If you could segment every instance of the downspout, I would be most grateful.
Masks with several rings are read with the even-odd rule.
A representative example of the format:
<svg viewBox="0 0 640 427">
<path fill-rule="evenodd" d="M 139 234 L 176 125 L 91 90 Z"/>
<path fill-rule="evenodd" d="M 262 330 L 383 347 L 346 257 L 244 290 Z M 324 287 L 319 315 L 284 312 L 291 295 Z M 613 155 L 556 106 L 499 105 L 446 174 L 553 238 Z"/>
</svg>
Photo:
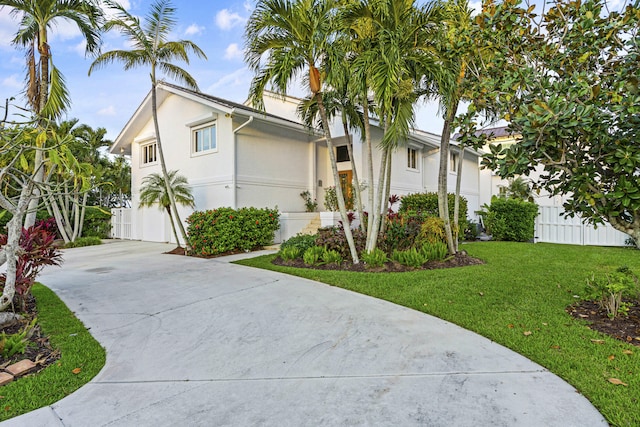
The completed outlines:
<svg viewBox="0 0 640 427">
<path fill-rule="evenodd" d="M 247 121 L 242 124 L 232 131 L 234 135 L 233 141 L 232 162 L 232 178 L 233 200 L 233 208 L 237 210 L 237 145 L 237 133 L 243 128 L 253 122 L 254 116 L 250 116 Z M 228 116 L 232 118 L 235 109 L 234 107 L 229 114 Z"/>
</svg>

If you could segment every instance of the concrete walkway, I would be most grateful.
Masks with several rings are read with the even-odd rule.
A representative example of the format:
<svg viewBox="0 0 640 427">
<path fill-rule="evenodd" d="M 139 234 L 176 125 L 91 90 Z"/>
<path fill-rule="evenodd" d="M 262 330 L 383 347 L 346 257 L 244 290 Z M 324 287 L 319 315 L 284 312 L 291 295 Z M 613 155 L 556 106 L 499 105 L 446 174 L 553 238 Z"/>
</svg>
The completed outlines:
<svg viewBox="0 0 640 427">
<path fill-rule="evenodd" d="M 63 268 L 48 268 L 40 278 L 68 304 L 107 351 L 107 365 L 91 383 L 53 405 L 7 421 L 2 426 L 390 426 L 607 426 L 606 422 L 587 400 L 559 378 L 526 359 L 482 337 L 431 316 L 362 295 L 291 276 L 230 264 L 231 257 L 209 260 L 160 254 L 172 246 L 137 242 L 117 242 L 100 246 L 67 250 Z"/>
</svg>

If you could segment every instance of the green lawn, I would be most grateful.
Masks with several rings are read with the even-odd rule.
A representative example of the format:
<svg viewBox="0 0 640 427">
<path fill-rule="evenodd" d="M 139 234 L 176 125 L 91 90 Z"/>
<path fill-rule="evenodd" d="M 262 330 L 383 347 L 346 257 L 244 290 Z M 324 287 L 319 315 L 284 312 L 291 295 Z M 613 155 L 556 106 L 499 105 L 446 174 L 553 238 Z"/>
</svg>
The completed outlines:
<svg viewBox="0 0 640 427">
<path fill-rule="evenodd" d="M 51 290 L 37 283 L 32 290 L 37 302 L 38 312 L 38 321 L 44 333 L 49 335 L 52 346 L 60 350 L 61 358 L 37 374 L 19 379 L 0 388 L 0 421 L 10 418 L 53 403 L 70 394 L 91 380 L 105 364 L 105 351 L 96 340 L 92 337 L 84 326 L 57 296 Z M 72 373 L 75 368 L 80 368 L 79 374 Z"/>
<path fill-rule="evenodd" d="M 640 426 L 640 348 L 611 338 L 589 329 L 583 321 L 574 320 L 564 309 L 576 300 L 574 296 L 582 293 L 588 272 L 606 271 L 624 264 L 640 274 L 640 252 L 626 248 L 583 247 L 565 245 L 488 242 L 462 245 L 469 254 L 487 261 L 485 265 L 453 269 L 394 273 L 354 273 L 281 267 L 271 264 L 272 256 L 265 256 L 238 262 L 241 264 L 288 273 L 369 295 L 434 315 L 480 334 L 517 352 L 542 365 L 569 382 L 590 400 L 613 426 Z M 608 378 L 617 378 L 629 386 L 610 384 Z M 591 340 L 604 340 L 602 345 Z"/>
</svg>

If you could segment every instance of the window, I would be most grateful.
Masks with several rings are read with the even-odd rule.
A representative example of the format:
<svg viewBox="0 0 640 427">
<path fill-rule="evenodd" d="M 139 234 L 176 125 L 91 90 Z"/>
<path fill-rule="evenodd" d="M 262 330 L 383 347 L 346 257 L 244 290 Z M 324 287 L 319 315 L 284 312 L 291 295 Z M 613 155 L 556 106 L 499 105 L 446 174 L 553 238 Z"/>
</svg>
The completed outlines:
<svg viewBox="0 0 640 427">
<path fill-rule="evenodd" d="M 340 147 L 336 147 L 336 156 L 337 162 L 346 162 L 350 161 L 349 155 L 348 148 L 347 146 L 338 146 Z"/>
<path fill-rule="evenodd" d="M 454 173 L 457 173 L 459 165 L 459 155 L 455 153 L 451 152 L 450 153 L 450 171 Z"/>
<path fill-rule="evenodd" d="M 157 143 L 152 143 L 141 146 L 141 159 L 143 165 L 148 164 L 155 163 L 157 160 Z"/>
<path fill-rule="evenodd" d="M 418 170 L 418 152 L 416 149 L 409 147 L 407 152 L 408 154 L 408 160 L 407 167 L 410 169 Z"/>
<path fill-rule="evenodd" d="M 214 151 L 217 149 L 216 132 L 216 128 L 215 124 L 198 128 L 193 130 L 192 136 L 193 142 L 193 153 L 199 153 L 207 151 Z"/>
</svg>

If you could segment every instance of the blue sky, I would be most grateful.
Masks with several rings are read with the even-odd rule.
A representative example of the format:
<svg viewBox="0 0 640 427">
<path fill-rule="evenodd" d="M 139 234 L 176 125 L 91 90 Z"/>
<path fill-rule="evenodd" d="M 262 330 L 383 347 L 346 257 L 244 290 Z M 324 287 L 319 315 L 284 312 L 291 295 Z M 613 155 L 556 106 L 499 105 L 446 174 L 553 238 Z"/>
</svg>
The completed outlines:
<svg viewBox="0 0 640 427">
<path fill-rule="evenodd" d="M 173 0 L 173 4 L 177 9 L 177 24 L 172 39 L 187 39 L 194 42 L 206 53 L 208 60 L 193 59 L 189 65 L 181 64 L 197 81 L 202 92 L 237 102 L 245 102 L 252 75 L 243 62 L 243 29 L 253 7 L 254 1 Z M 93 59 L 84 56 L 84 46 L 80 34 L 71 23 L 60 21 L 51 33 L 50 42 L 54 62 L 64 75 L 71 94 L 72 106 L 66 118 L 75 118 L 93 127 L 105 127 L 108 132 L 107 137 L 114 140 L 150 89 L 149 69 L 141 68 L 124 72 L 120 64 L 110 65 L 95 71 L 88 78 L 87 71 Z M 24 53 L 10 44 L 17 28 L 17 22 L 11 17 L 6 7 L 0 10 L 0 102 L 12 96 L 22 103 L 25 71 Z M 421 106 L 417 113 L 417 128 L 440 134 L 442 122 L 436 115 L 436 108 L 432 106 Z M 121 4 L 133 14 L 141 17 L 146 15 L 151 0 L 121 0 Z M 105 34 L 103 41 L 103 50 L 127 48 L 126 42 L 115 33 Z M 299 89 L 291 94 L 302 97 L 306 94 Z"/>
</svg>

